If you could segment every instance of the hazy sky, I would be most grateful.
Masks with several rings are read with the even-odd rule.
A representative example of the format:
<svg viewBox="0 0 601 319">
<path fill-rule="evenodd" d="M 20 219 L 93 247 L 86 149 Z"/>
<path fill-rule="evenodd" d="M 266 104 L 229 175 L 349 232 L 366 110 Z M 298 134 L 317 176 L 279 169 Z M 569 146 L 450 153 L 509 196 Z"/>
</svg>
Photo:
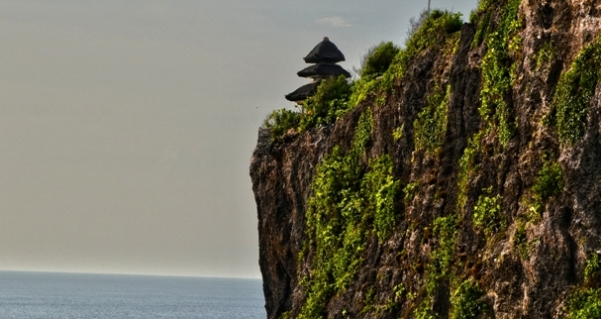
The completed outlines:
<svg viewBox="0 0 601 319">
<path fill-rule="evenodd" d="M 257 129 L 271 109 L 293 106 L 283 96 L 308 81 L 295 76 L 305 65 L 302 59 L 324 36 L 328 36 L 348 58 L 342 65 L 350 71 L 369 47 L 385 39 L 402 45 L 410 19 L 424 9 L 428 1 L 390 0 L 353 1 L 345 0 L 87 0 L 0 0 L 0 231 L 0 270 L 32 270 L 209 276 L 259 277 L 256 211 L 248 171 L 251 153 L 255 146 Z M 477 0 L 432 0 L 432 6 L 462 11 L 466 18 Z"/>
</svg>

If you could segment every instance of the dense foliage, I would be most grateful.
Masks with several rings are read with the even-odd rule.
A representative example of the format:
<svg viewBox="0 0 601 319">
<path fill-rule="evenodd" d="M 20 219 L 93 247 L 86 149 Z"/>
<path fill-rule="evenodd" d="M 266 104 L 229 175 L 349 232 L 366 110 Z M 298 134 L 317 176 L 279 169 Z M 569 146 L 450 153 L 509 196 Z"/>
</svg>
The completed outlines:
<svg viewBox="0 0 601 319">
<path fill-rule="evenodd" d="M 442 147 L 444 135 L 447 127 L 447 120 L 448 106 L 450 95 L 450 86 L 447 86 L 447 90 L 436 90 L 436 92 L 428 98 L 428 104 L 418 115 L 413 124 L 415 150 L 424 150 L 428 152 L 433 152 Z"/>
<path fill-rule="evenodd" d="M 481 1 L 478 10 L 483 16 L 484 21 L 481 22 L 477 32 L 475 41 L 484 41 L 487 49 L 481 64 L 483 80 L 481 95 L 481 105 L 479 109 L 480 114 L 488 125 L 488 129 L 496 129 L 500 143 L 505 146 L 515 133 L 517 124 L 512 114 L 512 87 L 515 80 L 515 66 L 512 56 L 520 53 L 521 39 L 519 32 L 522 27 L 517 16 L 521 0 L 502 0 L 504 3 L 498 17 L 500 23 L 492 30 L 490 20 L 494 12 L 493 7 L 499 5 L 498 1 Z"/>
<path fill-rule="evenodd" d="M 271 131 L 272 141 L 282 137 L 288 133 L 296 133 L 319 126 L 333 123 L 351 109 L 348 102 L 351 91 L 351 87 L 344 76 L 340 77 L 325 79 L 319 85 L 315 94 L 307 99 L 302 105 L 302 111 L 296 111 L 284 109 L 277 110 L 268 115 L 263 125 Z"/>
<path fill-rule="evenodd" d="M 400 50 L 400 49 L 391 42 L 383 42 L 369 49 L 367 54 L 363 59 L 361 71 L 361 76 L 378 76 L 383 74 L 389 67 L 393 60 Z"/>
<path fill-rule="evenodd" d="M 559 137 L 562 143 L 574 143 L 584 135 L 588 108 L 595 92 L 597 85 L 601 79 L 601 71 L 598 66 L 601 65 L 601 38 L 585 47 L 572 64 L 569 70 L 562 75 L 557 86 L 553 102 L 554 111 Z"/>
<path fill-rule="evenodd" d="M 485 293 L 479 288 L 477 284 L 469 280 L 462 282 L 453 293 L 451 297 L 452 309 L 450 313 L 450 319 L 467 319 L 478 318 L 478 316 L 488 310 L 487 304 L 480 299 Z"/>
<path fill-rule="evenodd" d="M 418 21 L 414 22 L 408 34 L 407 40 L 403 49 L 399 49 L 389 65 L 387 69 L 383 72 L 381 77 L 377 76 L 379 72 L 369 73 L 362 72 L 362 76 L 359 80 L 355 82 L 350 100 L 350 105 L 356 105 L 369 96 L 374 95 L 379 96 L 375 103 L 379 104 L 385 101 L 390 93 L 395 82 L 403 77 L 410 61 L 415 58 L 422 52 L 428 49 L 439 48 L 454 47 L 458 40 L 457 33 L 460 30 L 463 23 L 460 13 L 452 13 L 448 11 L 433 10 L 429 15 L 424 13 Z M 380 55 L 379 59 L 383 59 L 391 52 L 396 50 L 394 46 L 384 43 L 381 50 L 388 53 Z M 383 70 L 383 67 L 378 69 Z"/>
<path fill-rule="evenodd" d="M 484 231 L 484 232 L 488 237 L 504 229 L 507 224 L 507 221 L 501 207 L 501 196 L 498 194 L 492 197 L 492 188 L 484 189 L 484 194 L 479 196 L 478 200 L 474 208 L 473 219 L 474 226 Z"/>
<path fill-rule="evenodd" d="M 306 304 L 302 308 L 299 318 L 319 318 L 325 316 L 325 304 L 334 293 L 345 290 L 352 282 L 357 271 L 362 263 L 361 255 L 368 237 L 374 235 L 383 241 L 389 236 L 397 220 L 394 208 L 399 186 L 392 176 L 392 159 L 386 155 L 370 160 L 364 165 L 365 147 L 371 138 L 373 122 L 372 114 L 369 109 L 361 117 L 355 131 L 353 147 L 347 153 L 341 147 L 335 147 L 319 166 L 312 187 L 313 194 L 309 200 L 306 214 L 307 234 L 310 239 L 310 245 L 315 252 L 312 262 L 312 275 L 304 281 L 308 295 Z"/>
</svg>

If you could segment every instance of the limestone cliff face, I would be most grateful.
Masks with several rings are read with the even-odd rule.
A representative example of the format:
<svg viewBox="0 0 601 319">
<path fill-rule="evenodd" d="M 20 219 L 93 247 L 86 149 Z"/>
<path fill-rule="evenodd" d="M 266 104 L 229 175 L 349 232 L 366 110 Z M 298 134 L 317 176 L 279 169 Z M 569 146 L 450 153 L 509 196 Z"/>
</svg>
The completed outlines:
<svg viewBox="0 0 601 319">
<path fill-rule="evenodd" d="M 456 33 L 444 35 L 446 44 L 424 45 L 410 55 L 388 90 L 375 91 L 334 123 L 289 133 L 273 142 L 266 128 L 259 129 L 259 138 L 250 168 L 259 219 L 260 260 L 268 318 L 577 318 L 600 318 L 601 314 L 601 91 L 601 2 L 593 0 L 507 0 L 482 2 L 476 15 Z M 360 182 L 345 179 L 346 173 Z"/>
</svg>

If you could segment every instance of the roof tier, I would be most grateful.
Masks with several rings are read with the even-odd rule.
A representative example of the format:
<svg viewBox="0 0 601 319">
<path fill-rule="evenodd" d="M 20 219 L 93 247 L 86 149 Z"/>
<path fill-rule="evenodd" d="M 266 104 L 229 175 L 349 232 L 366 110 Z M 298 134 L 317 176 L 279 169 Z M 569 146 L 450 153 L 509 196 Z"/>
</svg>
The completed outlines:
<svg viewBox="0 0 601 319">
<path fill-rule="evenodd" d="M 316 45 L 313 49 L 303 60 L 307 63 L 335 63 L 345 61 L 345 58 L 341 51 L 337 47 L 337 46 L 326 37 L 324 37 L 323 41 Z"/>
<path fill-rule="evenodd" d="M 306 100 L 309 97 L 315 94 L 317 90 L 318 84 L 319 86 L 319 81 L 316 81 L 302 86 L 293 92 L 286 95 L 285 96 L 286 99 L 293 102 L 297 102 Z"/>
<path fill-rule="evenodd" d="M 319 64 L 312 65 L 298 72 L 298 76 L 303 77 L 317 77 L 336 76 L 343 75 L 348 78 L 351 77 L 351 74 L 339 65 L 330 63 L 317 63 Z"/>
</svg>

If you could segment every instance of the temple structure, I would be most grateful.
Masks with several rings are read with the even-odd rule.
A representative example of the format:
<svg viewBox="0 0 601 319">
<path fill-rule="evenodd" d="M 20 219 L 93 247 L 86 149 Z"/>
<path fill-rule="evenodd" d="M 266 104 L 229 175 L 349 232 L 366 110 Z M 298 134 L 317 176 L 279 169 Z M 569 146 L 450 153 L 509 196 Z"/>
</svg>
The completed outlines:
<svg viewBox="0 0 601 319">
<path fill-rule="evenodd" d="M 315 94 L 318 86 L 321 80 L 331 77 L 336 77 L 342 75 L 346 77 L 351 77 L 350 73 L 336 63 L 344 61 L 345 57 L 333 42 L 329 41 L 328 37 L 324 37 L 323 41 L 315 46 L 303 60 L 312 65 L 298 72 L 297 75 L 301 77 L 310 78 L 314 81 L 302 86 L 293 92 L 286 95 L 286 99 L 294 102 L 301 103 L 309 97 Z"/>
</svg>

